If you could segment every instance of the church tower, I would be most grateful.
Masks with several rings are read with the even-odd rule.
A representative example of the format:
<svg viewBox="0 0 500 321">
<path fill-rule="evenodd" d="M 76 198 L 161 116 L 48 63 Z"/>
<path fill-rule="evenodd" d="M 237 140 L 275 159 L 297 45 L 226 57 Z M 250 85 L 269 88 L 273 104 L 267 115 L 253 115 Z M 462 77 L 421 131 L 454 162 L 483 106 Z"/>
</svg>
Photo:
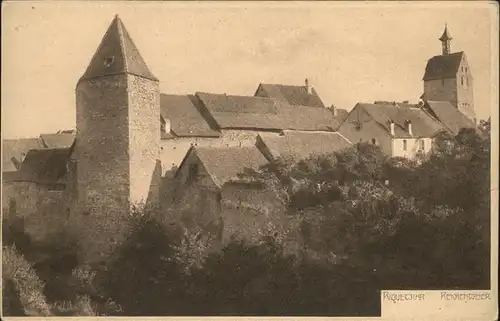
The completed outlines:
<svg viewBox="0 0 500 321">
<path fill-rule="evenodd" d="M 441 41 L 442 45 L 442 55 L 446 55 L 450 54 L 451 48 L 451 40 L 453 39 L 449 34 L 447 27 L 447 25 L 445 25 L 445 27 L 444 31 L 442 35 L 439 39 Z"/>
<path fill-rule="evenodd" d="M 475 123 L 476 119 L 474 108 L 473 93 L 473 77 L 464 52 L 463 51 L 452 53 L 451 48 L 451 42 L 452 38 L 448 30 L 446 25 L 444 31 L 440 39 L 443 53 L 428 60 L 423 79 L 424 83 L 424 89 L 423 100 L 432 101 L 448 101 L 456 108 Z"/>
<path fill-rule="evenodd" d="M 77 187 L 78 203 L 75 215 L 81 223 L 78 228 L 85 230 L 85 241 L 92 241 L 95 249 L 112 242 L 117 237 L 112 230 L 119 225 L 129 213 L 130 208 L 137 203 L 158 203 L 160 180 L 159 163 L 160 125 L 160 92 L 158 79 L 151 73 L 120 18 L 115 16 L 82 77 L 76 87 L 77 134 L 75 148 L 77 167 Z"/>
</svg>

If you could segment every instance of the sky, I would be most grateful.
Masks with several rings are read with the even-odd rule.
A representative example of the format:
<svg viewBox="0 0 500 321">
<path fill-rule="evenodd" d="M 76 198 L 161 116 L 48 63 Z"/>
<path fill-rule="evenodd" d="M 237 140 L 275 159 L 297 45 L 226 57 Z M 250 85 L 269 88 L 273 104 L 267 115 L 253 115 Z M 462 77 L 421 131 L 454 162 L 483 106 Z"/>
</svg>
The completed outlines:
<svg viewBox="0 0 500 321">
<path fill-rule="evenodd" d="M 417 102 L 423 90 L 422 78 L 427 60 L 441 53 L 440 37 L 446 23 L 453 39 L 451 51 L 465 51 L 474 80 L 475 109 L 479 119 L 489 118 L 493 107 L 492 98 L 496 94 L 494 81 L 498 67 L 498 44 L 493 42 L 498 34 L 498 7 L 488 2 L 392 3 L 328 2 L 299 3 L 242 2 L 238 3 L 220 2 L 92 2 L 88 1 L 20 2 L 9 1 L 3 3 L 2 18 L 1 104 L 2 114 L 2 137 L 7 138 L 36 137 L 40 134 L 75 128 L 75 85 L 85 70 L 115 14 L 119 15 L 150 69 L 159 79 L 162 93 L 191 94 L 197 91 L 241 95 L 253 95 L 259 83 L 302 85 L 307 77 L 326 104 L 349 110 L 358 102 L 371 102 L 377 100 L 399 101 L 406 100 Z"/>
</svg>

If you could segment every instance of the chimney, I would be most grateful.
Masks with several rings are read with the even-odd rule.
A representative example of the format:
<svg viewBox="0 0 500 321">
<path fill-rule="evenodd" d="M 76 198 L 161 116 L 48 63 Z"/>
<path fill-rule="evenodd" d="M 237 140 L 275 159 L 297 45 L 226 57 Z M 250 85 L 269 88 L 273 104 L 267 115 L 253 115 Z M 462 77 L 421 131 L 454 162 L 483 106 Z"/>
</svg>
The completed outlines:
<svg viewBox="0 0 500 321">
<path fill-rule="evenodd" d="M 308 94 L 312 94 L 312 86 L 310 84 L 308 79 L 306 78 L 305 80 L 305 84 L 307 91 Z"/>
<path fill-rule="evenodd" d="M 395 134 L 395 125 L 393 121 L 391 120 L 388 122 L 390 123 L 390 127 L 391 135 L 394 136 Z"/>
<path fill-rule="evenodd" d="M 338 109 L 332 104 L 330 108 L 334 116 L 338 116 Z"/>
<path fill-rule="evenodd" d="M 406 122 L 407 126 L 407 130 L 410 135 L 413 136 L 412 128 L 412 124 L 410 120 L 407 120 Z"/>
</svg>

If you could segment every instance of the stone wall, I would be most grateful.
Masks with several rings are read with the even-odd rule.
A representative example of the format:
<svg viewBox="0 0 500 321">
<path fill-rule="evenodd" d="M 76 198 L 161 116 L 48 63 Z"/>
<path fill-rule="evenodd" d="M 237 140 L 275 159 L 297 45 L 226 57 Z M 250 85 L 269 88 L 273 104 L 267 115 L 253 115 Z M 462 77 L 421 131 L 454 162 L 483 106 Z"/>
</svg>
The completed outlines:
<svg viewBox="0 0 500 321">
<path fill-rule="evenodd" d="M 115 75 L 79 82 L 76 92 L 77 116 L 77 133 L 75 151 L 75 157 L 77 161 L 78 205 L 71 213 L 71 226 L 78 235 L 81 243 L 82 259 L 87 262 L 95 262 L 107 256 L 126 235 L 127 219 L 130 215 L 131 195 L 136 201 L 148 196 L 150 186 L 155 183 L 152 177 L 157 160 L 155 141 L 154 137 L 159 137 L 159 101 L 158 84 L 129 75 Z M 146 129 L 146 123 L 153 128 Z M 153 110 L 156 105 L 158 111 Z"/>
<path fill-rule="evenodd" d="M 14 214 L 23 220 L 25 231 L 35 243 L 46 240 L 51 236 L 65 229 L 68 218 L 68 207 L 70 195 L 64 190 L 54 190 L 47 186 L 29 182 L 11 182 L 3 184 L 3 219 L 14 219 L 8 216 Z M 15 209 L 14 211 L 7 210 L 14 199 Z"/>
<path fill-rule="evenodd" d="M 446 79 L 440 79 L 430 80 L 424 81 L 424 92 L 426 100 L 443 101 L 451 101 L 452 105 L 457 106 L 457 78 L 448 78 Z"/>
<path fill-rule="evenodd" d="M 160 98 L 159 83 L 143 78 L 130 75 L 128 78 L 128 88 L 129 102 L 128 106 L 129 136 L 130 182 L 130 197 L 132 203 L 150 203 L 154 205 L 158 205 L 159 199 L 160 171 L 159 167 L 160 133 Z"/>
<path fill-rule="evenodd" d="M 174 166 L 179 166 L 187 152 L 192 145 L 200 147 L 230 147 L 255 145 L 256 137 L 263 132 L 259 131 L 243 130 L 222 130 L 221 137 L 217 138 L 201 137 L 185 137 L 162 140 L 161 143 L 161 148 L 162 174 L 169 170 Z M 268 134 L 270 132 L 264 132 Z"/>
<path fill-rule="evenodd" d="M 251 242 L 257 242 L 264 236 L 278 232 L 283 232 L 287 227 L 287 222 L 286 217 L 283 213 L 283 208 L 276 195 L 263 187 L 247 184 L 225 184 L 221 190 L 221 202 L 222 200 L 221 214 L 223 222 L 223 232 L 222 243 L 225 244 L 232 239 L 239 239 Z"/>
<path fill-rule="evenodd" d="M 124 209 L 129 207 L 129 185 L 130 181 L 129 164 L 129 111 L 128 83 L 126 75 L 115 75 L 80 82 L 77 87 L 76 94 L 76 106 L 77 122 L 76 145 L 75 151 L 77 162 L 78 197 L 80 204 L 79 211 L 84 212 L 100 211 L 101 207 L 108 208 L 114 207 Z"/>
<path fill-rule="evenodd" d="M 461 64 L 458 71 L 457 76 L 458 77 L 457 84 L 457 103 L 456 107 L 468 118 L 475 122 L 476 120 L 476 116 L 474 108 L 473 85 L 473 80 L 471 72 L 466 59 L 465 55 L 463 55 Z"/>
</svg>

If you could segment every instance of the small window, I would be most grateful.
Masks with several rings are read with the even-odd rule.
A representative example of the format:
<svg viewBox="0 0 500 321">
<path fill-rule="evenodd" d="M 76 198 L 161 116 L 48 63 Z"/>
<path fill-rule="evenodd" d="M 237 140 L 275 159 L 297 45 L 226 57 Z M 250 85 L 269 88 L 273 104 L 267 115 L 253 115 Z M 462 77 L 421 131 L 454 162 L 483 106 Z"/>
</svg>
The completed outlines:
<svg viewBox="0 0 500 321">
<path fill-rule="evenodd" d="M 461 84 L 463 87 L 464 83 L 464 78 L 462 75 L 461 80 Z"/>
<path fill-rule="evenodd" d="M 403 150 L 406 151 L 407 149 L 407 140 L 403 140 Z"/>
<path fill-rule="evenodd" d="M 114 61 L 114 57 L 110 56 L 112 57 L 106 57 L 104 60 L 104 65 L 107 69 L 108 68 L 112 65 Z"/>
<path fill-rule="evenodd" d="M 446 80 L 442 79 L 442 84 L 443 88 L 445 85 L 445 81 Z"/>
<path fill-rule="evenodd" d="M 195 179 L 198 174 L 198 164 L 191 164 L 189 168 L 189 174 L 188 179 L 191 181 Z"/>
<path fill-rule="evenodd" d="M 425 142 L 424 140 L 420 140 L 419 143 L 419 148 L 420 150 L 424 150 L 425 148 Z"/>
<path fill-rule="evenodd" d="M 465 67 L 465 71 L 467 74 L 468 70 L 467 67 Z"/>
<path fill-rule="evenodd" d="M 374 145 L 376 145 L 376 139 L 374 138 L 372 138 L 371 143 Z"/>
</svg>

